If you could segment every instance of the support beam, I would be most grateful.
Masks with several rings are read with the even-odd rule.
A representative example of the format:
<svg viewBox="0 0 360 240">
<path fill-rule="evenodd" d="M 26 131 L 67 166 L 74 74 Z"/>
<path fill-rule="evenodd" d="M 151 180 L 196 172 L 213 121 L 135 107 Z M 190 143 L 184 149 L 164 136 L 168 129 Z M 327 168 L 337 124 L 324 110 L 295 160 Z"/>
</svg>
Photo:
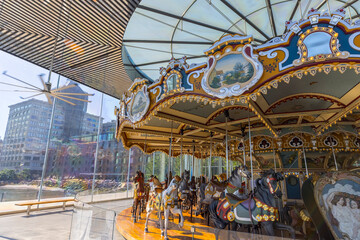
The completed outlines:
<svg viewBox="0 0 360 240">
<path fill-rule="evenodd" d="M 350 6 L 358 1 L 359 0 L 355 0 L 348 2 L 341 7 L 341 8 L 345 9 L 346 7 L 350 7 Z"/>
<path fill-rule="evenodd" d="M 298 116 L 304 116 L 324 114 L 332 113 L 336 113 L 344 109 L 345 108 L 330 108 L 328 109 L 312 110 L 300 112 L 279 113 L 273 114 L 264 114 L 264 117 L 267 118 L 284 118 Z"/>
<path fill-rule="evenodd" d="M 231 31 L 217 27 L 204 23 L 180 16 L 156 9 L 146 6 L 142 5 L 138 5 L 138 7 L 137 8 L 152 12 L 162 15 L 172 18 L 180 20 L 191 23 L 197 25 L 207 28 L 219 31 L 224 33 L 237 34 L 236 32 Z"/>
<path fill-rule="evenodd" d="M 184 133 L 184 136 L 188 136 L 194 134 L 195 133 L 199 133 L 197 132 L 203 131 L 199 128 L 193 130 L 191 130 L 187 132 Z"/>
<path fill-rule="evenodd" d="M 225 134 L 225 130 L 217 128 L 211 128 L 207 125 L 193 121 L 183 118 L 165 113 L 161 112 L 158 112 L 156 116 L 160 118 L 171 120 L 181 123 L 186 123 L 184 124 L 190 125 L 203 129 L 216 132 Z M 233 136 L 237 136 L 237 137 L 239 136 L 235 135 Z"/>
<path fill-rule="evenodd" d="M 300 115 L 297 122 L 297 125 L 300 125 L 302 121 L 304 116 L 302 115 Z"/>
<path fill-rule="evenodd" d="M 129 133 L 138 133 L 154 135 L 162 136 L 167 137 L 171 137 L 171 136 L 170 132 L 164 132 L 155 130 L 143 129 L 137 128 L 139 129 L 135 129 L 128 127 L 124 127 L 122 130 L 122 132 Z M 209 141 L 207 137 L 189 136 L 183 136 L 184 139 L 189 139 L 193 140 L 204 141 L 208 142 Z M 181 138 L 181 134 L 179 134 L 173 133 L 173 137 L 176 138 Z M 127 139 L 130 140 L 132 139 Z M 219 142 L 221 142 L 220 140 Z"/>
<path fill-rule="evenodd" d="M 193 45 L 211 45 L 214 43 L 212 42 L 192 41 L 182 41 L 158 40 L 154 40 L 136 39 L 125 39 L 124 38 L 123 43 L 151 43 L 168 44 L 183 44 L 188 45 L 186 44 Z"/>
<path fill-rule="evenodd" d="M 233 121 L 229 121 L 228 124 L 229 126 L 241 123 L 246 123 L 248 120 L 248 118 L 244 118 L 244 119 L 235 120 Z M 225 127 L 226 123 L 216 123 L 218 124 L 213 124 L 209 125 L 210 128 L 223 127 Z M 260 119 L 256 116 L 250 118 L 250 121 L 255 121 Z"/>
<path fill-rule="evenodd" d="M 270 130 L 272 132 L 274 132 L 275 137 L 276 135 L 276 134 L 271 122 L 266 118 L 265 119 L 265 115 L 264 113 L 258 105 L 254 101 L 250 100 L 249 99 L 249 104 L 250 108 L 254 108 L 255 112 L 259 114 L 263 119 L 263 120 L 267 126 Z"/>
<path fill-rule="evenodd" d="M 268 40 L 271 38 L 265 33 L 257 26 L 245 16 L 245 15 L 238 11 L 238 9 L 233 6 L 226 0 L 221 0 L 221 2 L 225 5 L 240 17 L 247 23 L 251 26 L 262 35 Z"/>
<path fill-rule="evenodd" d="M 272 29 L 273 36 L 277 36 L 277 34 L 274 18 L 272 9 L 270 0 L 266 0 L 267 9 L 269 17 L 270 22 Z"/>
<path fill-rule="evenodd" d="M 342 118 L 360 104 L 360 96 L 359 96 L 353 100 L 353 101 L 340 111 L 335 114 L 327 120 L 327 124 L 323 126 L 318 127 L 316 130 L 316 132 L 320 133 L 322 130 L 330 126 L 331 125 L 336 123 L 341 118 Z"/>
<path fill-rule="evenodd" d="M 137 65 L 133 64 L 124 64 L 124 66 L 128 66 L 137 67 L 145 66 L 161 63 L 169 63 L 170 59 L 165 59 L 167 60 L 163 60 L 152 62 L 142 63 Z M 201 55 L 197 56 L 187 57 L 187 59 L 194 59 L 199 58 L 206 57 L 206 55 Z"/>
</svg>

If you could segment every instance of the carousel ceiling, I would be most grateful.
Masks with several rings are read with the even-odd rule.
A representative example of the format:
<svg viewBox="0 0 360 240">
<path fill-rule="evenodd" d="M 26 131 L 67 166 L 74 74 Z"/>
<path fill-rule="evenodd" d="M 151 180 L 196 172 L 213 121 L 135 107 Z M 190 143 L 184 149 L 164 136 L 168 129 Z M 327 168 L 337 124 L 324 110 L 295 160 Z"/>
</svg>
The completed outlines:
<svg viewBox="0 0 360 240">
<path fill-rule="evenodd" d="M 130 20 L 124 36 L 123 47 L 131 62 L 125 65 L 133 77 L 134 67 L 140 72 L 141 76 L 154 81 L 159 78 L 159 68 L 165 66 L 171 58 L 180 58 L 186 55 L 188 64 L 206 62 L 206 57 L 203 51 L 208 48 L 216 41 L 227 34 L 253 35 L 255 45 L 262 44 L 277 36 L 282 36 L 285 31 L 285 22 L 289 20 L 298 20 L 306 17 L 307 12 L 312 8 L 318 9 L 321 13 L 332 12 L 340 8 L 346 9 L 347 13 L 346 17 L 355 20 L 359 19 L 360 7 L 360 1 L 356 0 L 261 0 L 254 1 L 242 0 L 184 0 L 180 1 L 170 0 L 142 0 Z"/>
<path fill-rule="evenodd" d="M 210 154 L 224 156 L 227 134 L 231 160 L 242 158 L 243 149 L 248 154 L 251 139 L 255 156 L 271 152 L 278 154 L 289 151 L 360 151 L 360 141 L 358 137 L 360 125 L 360 86 L 359 82 L 360 64 L 360 22 L 356 11 L 359 1 L 263 1 L 219 1 L 205 1 L 182 1 L 176 9 L 169 7 L 170 1 L 142 1 L 129 23 L 124 42 L 127 53 L 143 76 L 137 79 L 122 98 L 116 112 L 118 119 L 117 138 L 122 140 L 125 147 L 138 146 L 148 153 L 159 150 L 176 155 L 182 153 L 193 153 L 198 157 L 204 157 Z M 228 31 L 246 26 L 246 34 L 234 34 Z M 194 34 L 205 36 L 211 40 L 206 44 L 198 39 Z M 161 65 L 160 72 L 144 69 L 151 65 L 157 68 Z M 143 33 L 135 39 L 134 25 Z M 145 50 L 134 44 L 149 45 Z M 155 51 L 156 47 L 169 50 Z M 208 20 L 208 24 L 202 23 L 201 19 Z M 242 18 L 237 14 L 242 9 Z M 264 27 L 267 23 L 271 23 L 269 27 Z M 181 54 L 188 56 L 179 58 Z M 164 61 L 173 56 L 170 61 Z"/>
<path fill-rule="evenodd" d="M 129 61 L 122 58 L 122 52 L 123 36 L 128 22 L 140 0 L 115 1 L 111 0 L 98 0 L 74 1 L 68 0 L 46 1 L 0 0 L 0 50 L 11 54 L 47 69 L 51 67 L 51 60 L 54 51 L 54 62 L 53 71 L 71 79 L 118 98 L 130 86 L 132 81 L 126 71 L 124 64 Z"/>
</svg>

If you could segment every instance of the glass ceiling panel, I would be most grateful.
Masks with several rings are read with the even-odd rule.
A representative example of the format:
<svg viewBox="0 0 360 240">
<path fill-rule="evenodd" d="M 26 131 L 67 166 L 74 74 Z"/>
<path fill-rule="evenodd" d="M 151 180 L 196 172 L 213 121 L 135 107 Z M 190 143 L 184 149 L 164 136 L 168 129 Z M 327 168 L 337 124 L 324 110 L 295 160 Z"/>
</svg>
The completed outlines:
<svg viewBox="0 0 360 240">
<path fill-rule="evenodd" d="M 204 27 L 190 23 L 186 22 L 183 22 L 182 26 L 183 27 L 176 30 L 174 38 L 174 40 L 179 41 L 179 40 L 184 41 L 206 41 L 213 42 L 219 38 L 223 33 L 222 31 L 219 31 Z M 181 31 L 182 28 L 184 31 Z"/>
<path fill-rule="evenodd" d="M 174 14 L 178 16 L 181 16 L 188 7 L 194 0 L 184 0 L 176 1 L 176 5 L 174 1 L 164 0 L 143 0 L 140 5 L 146 6 L 149 7 L 160 10 L 165 11 L 169 13 Z"/>
<path fill-rule="evenodd" d="M 161 15 L 152 13 L 153 12 L 143 11 L 138 9 L 133 14 L 127 27 L 125 32 L 124 39 L 137 39 L 156 40 L 160 40 L 169 39 L 171 35 L 175 25 L 177 21 L 175 19 Z M 154 35 L 154 29 L 157 32 Z"/>
<path fill-rule="evenodd" d="M 252 35 L 253 37 L 263 41 L 267 40 L 266 39 L 264 36 L 257 31 L 251 26 L 248 24 L 246 24 L 246 31 L 247 35 Z M 236 25 L 241 28 L 245 29 L 244 25 L 245 25 L 244 21 L 242 20 L 243 21 L 239 21 Z M 230 29 L 231 31 L 235 31 L 236 27 L 235 26 Z"/>
<path fill-rule="evenodd" d="M 221 13 L 225 15 L 228 20 L 230 20 L 231 25 L 232 25 L 241 19 L 236 13 L 229 8 L 223 3 L 219 0 L 212 0 L 211 3 L 211 7 L 215 8 L 213 9 L 218 9 Z M 206 1 L 210 1 L 208 0 L 203 0 Z M 240 30 L 236 31 L 239 32 L 240 32 Z"/>
<path fill-rule="evenodd" d="M 160 61 L 168 59 L 170 60 L 171 56 L 170 48 L 170 44 L 153 44 L 151 47 L 154 49 L 161 49 L 161 51 L 151 50 L 144 49 L 135 47 L 130 47 L 129 45 L 125 45 L 127 51 L 132 55 L 130 55 L 134 64 L 137 65 L 145 63 L 152 62 Z M 133 45 L 132 43 L 131 46 Z M 145 44 L 148 45 L 150 44 Z"/>
<path fill-rule="evenodd" d="M 285 29 L 285 22 L 289 20 L 291 16 L 293 10 L 296 4 L 296 2 L 294 1 L 289 1 L 287 2 L 283 2 L 276 4 L 272 5 L 272 8 L 275 25 L 276 26 L 277 34 L 279 35 L 283 34 L 283 33 Z M 290 9 L 291 9 L 291 11 L 287 11 Z"/>
<path fill-rule="evenodd" d="M 251 21 L 266 34 L 267 34 L 270 38 L 273 37 L 271 24 L 270 23 L 270 19 L 269 17 L 267 8 L 265 8 L 247 17 Z M 255 28 L 254 31 L 256 31 Z"/>
<path fill-rule="evenodd" d="M 227 19 L 226 19 L 225 15 L 222 15 L 222 12 L 217 10 L 205 0 L 200 0 L 195 3 L 188 11 L 185 15 L 185 17 L 199 22 L 208 24 L 209 25 L 221 28 L 226 29 L 231 25 L 231 22 Z"/>
<path fill-rule="evenodd" d="M 184 48 L 183 44 L 173 44 L 173 52 L 176 53 L 181 51 L 185 52 L 185 55 L 188 56 L 204 55 L 204 50 L 208 49 L 211 45 L 211 44 L 206 45 L 202 44 L 197 44 L 186 46 L 186 48 Z M 180 55 L 182 54 L 178 54 L 176 55 Z"/>
<path fill-rule="evenodd" d="M 260 8 L 262 8 L 266 7 L 266 1 L 264 0 L 248 1 L 250 0 L 228 0 L 229 3 L 240 12 L 245 16 L 251 13 Z"/>
<path fill-rule="evenodd" d="M 165 62 L 161 63 L 156 63 L 138 68 L 138 70 L 141 69 L 142 73 L 146 74 L 149 77 L 155 81 L 160 77 L 160 75 L 159 71 L 160 67 L 166 67 L 168 64 L 168 62 Z"/>
</svg>

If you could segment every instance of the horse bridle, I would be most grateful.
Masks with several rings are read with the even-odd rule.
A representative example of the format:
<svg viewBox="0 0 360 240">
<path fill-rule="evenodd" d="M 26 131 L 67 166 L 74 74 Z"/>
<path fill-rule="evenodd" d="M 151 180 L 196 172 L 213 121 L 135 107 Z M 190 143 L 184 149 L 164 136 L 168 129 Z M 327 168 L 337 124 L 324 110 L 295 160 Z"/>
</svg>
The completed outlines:
<svg viewBox="0 0 360 240">
<path fill-rule="evenodd" d="M 272 194 L 275 194 L 276 192 L 280 187 L 279 183 L 276 178 L 272 177 L 272 178 L 267 177 L 267 184 L 270 190 L 271 195 Z M 272 180 L 277 181 L 277 185 L 275 191 L 273 188 L 271 184 L 269 183 L 272 181 L 274 181 Z"/>
</svg>

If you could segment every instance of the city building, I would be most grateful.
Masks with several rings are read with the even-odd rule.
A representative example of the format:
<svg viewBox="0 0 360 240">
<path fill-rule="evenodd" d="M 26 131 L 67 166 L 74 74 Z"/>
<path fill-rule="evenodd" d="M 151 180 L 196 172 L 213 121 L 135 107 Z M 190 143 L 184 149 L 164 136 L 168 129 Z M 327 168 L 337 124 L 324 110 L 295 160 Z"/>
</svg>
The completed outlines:
<svg viewBox="0 0 360 240">
<path fill-rule="evenodd" d="M 82 177 L 87 178 L 91 177 L 94 171 L 94 166 L 97 138 L 97 133 L 85 134 L 71 137 L 67 143 L 63 143 L 56 148 L 50 150 L 49 157 L 49 161 L 47 171 L 47 176 L 51 176 L 60 178 L 77 177 Z M 98 153 L 97 173 L 101 173 L 100 178 L 121 178 L 123 181 L 126 177 L 119 173 L 125 173 L 127 168 L 128 152 L 124 149 L 123 145 L 114 138 L 114 134 L 116 125 L 116 120 L 102 124 Z M 141 150 L 135 150 L 132 157 L 138 156 Z"/>
<path fill-rule="evenodd" d="M 42 170 L 43 159 L 45 150 L 51 114 L 52 106 L 47 102 L 35 99 L 31 99 L 26 101 L 9 106 L 9 115 L 7 125 L 0 157 L 0 170 L 5 169 L 13 169 L 17 170 L 28 169 L 40 171 Z M 52 137 L 54 139 L 60 139 L 62 136 L 65 123 L 63 107 L 57 106 L 55 110 Z"/>
<path fill-rule="evenodd" d="M 99 116 L 88 113 L 85 113 L 84 116 L 83 120 L 81 123 L 81 134 L 83 135 L 96 134 L 98 130 L 99 120 Z"/>
<path fill-rule="evenodd" d="M 12 169 L 19 171 L 26 169 L 41 172 L 44 160 L 46 145 L 48 137 L 48 131 L 50 124 L 52 105 L 47 102 L 36 99 L 32 99 L 9 106 L 9 113 L 6 130 L 0 153 L 0 170 L 5 169 Z M 56 104 L 51 135 L 50 152 L 59 152 L 55 149 L 62 149 L 64 144 L 70 147 L 69 139 L 73 136 L 80 136 L 83 134 L 96 134 L 99 122 L 98 116 L 87 113 L 87 102 L 77 101 L 75 105 L 71 105 L 63 101 L 57 101 Z M 86 93 L 76 84 L 76 86 L 65 90 L 71 93 Z M 87 100 L 87 96 L 80 96 L 81 99 Z M 70 84 L 75 84 L 71 81 Z"/>
</svg>

